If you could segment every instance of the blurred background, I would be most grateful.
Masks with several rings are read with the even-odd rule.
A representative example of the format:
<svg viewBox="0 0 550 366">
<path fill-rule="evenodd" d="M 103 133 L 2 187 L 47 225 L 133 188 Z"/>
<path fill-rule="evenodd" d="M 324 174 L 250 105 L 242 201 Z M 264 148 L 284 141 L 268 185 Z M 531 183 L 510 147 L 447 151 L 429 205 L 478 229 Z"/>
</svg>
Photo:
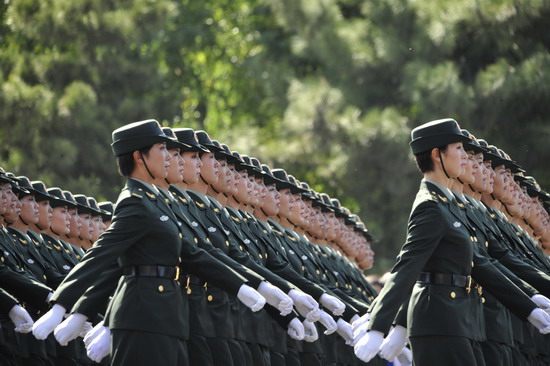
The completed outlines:
<svg viewBox="0 0 550 366">
<path fill-rule="evenodd" d="M 429 120 L 452 117 L 475 135 L 503 148 L 546 188 L 550 188 L 550 30 L 550 1 L 538 0 L 150 0 L 4 0 L 0 7 L 0 164 L 9 171 L 100 199 L 115 200 L 124 180 L 118 176 L 110 148 L 111 130 L 133 121 L 154 118 L 166 126 L 202 129 L 234 150 L 256 157 L 274 168 L 282 168 L 357 212 L 377 239 L 374 274 L 388 270 L 405 239 L 406 221 L 420 178 L 408 150 L 410 129 Z"/>
</svg>

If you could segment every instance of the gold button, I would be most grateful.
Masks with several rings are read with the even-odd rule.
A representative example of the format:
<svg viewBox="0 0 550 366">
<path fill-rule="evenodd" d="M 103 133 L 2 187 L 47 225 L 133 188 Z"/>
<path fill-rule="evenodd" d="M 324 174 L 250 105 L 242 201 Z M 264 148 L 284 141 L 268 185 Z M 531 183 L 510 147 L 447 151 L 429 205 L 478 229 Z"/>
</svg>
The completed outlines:
<svg viewBox="0 0 550 366">
<path fill-rule="evenodd" d="M 241 245 L 239 245 L 240 250 L 242 251 L 243 250 L 243 246 Z"/>
<path fill-rule="evenodd" d="M 336 280 L 335 284 L 336 288 L 338 286 L 338 282 Z"/>
<path fill-rule="evenodd" d="M 182 233 L 179 233 L 179 238 L 182 239 L 183 237 Z"/>
<path fill-rule="evenodd" d="M 208 295 L 207 299 L 210 303 L 213 299 L 213 296 L 212 295 Z"/>
<path fill-rule="evenodd" d="M 485 244 L 486 247 L 490 246 L 489 245 L 488 241 L 486 241 Z"/>
<path fill-rule="evenodd" d="M 484 297 L 483 296 L 481 300 L 483 304 L 484 302 L 485 304 L 485 300 L 486 301 Z"/>
<path fill-rule="evenodd" d="M 474 242 L 476 242 L 477 244 L 478 240 L 477 237 L 474 237 Z"/>
<path fill-rule="evenodd" d="M 158 291 L 161 292 L 165 291 L 164 290 L 164 286 L 163 285 L 159 285 L 158 287 Z"/>
<path fill-rule="evenodd" d="M 472 260 L 471 265 L 473 268 L 474 266 L 474 262 Z"/>
<path fill-rule="evenodd" d="M 263 257 L 261 253 L 258 254 L 258 255 L 260 259 L 263 259 Z"/>
<path fill-rule="evenodd" d="M 456 298 L 456 294 L 454 291 L 450 293 L 451 298 L 454 298 L 452 299 Z"/>
<path fill-rule="evenodd" d="M 305 266 L 302 266 L 302 271 L 305 271 Z"/>
<path fill-rule="evenodd" d="M 473 236 L 471 236 L 470 239 L 473 243 L 475 241 Z"/>
<path fill-rule="evenodd" d="M 317 274 L 320 274 L 320 270 L 318 268 L 316 271 Z"/>
<path fill-rule="evenodd" d="M 192 292 L 191 288 L 187 288 L 187 293 L 188 295 L 192 293 Z"/>
<path fill-rule="evenodd" d="M 43 277 L 46 281 L 47 278 L 46 275 L 43 275 Z"/>
<path fill-rule="evenodd" d="M 225 242 L 226 246 L 229 246 L 230 245 L 229 241 L 226 240 Z"/>
<path fill-rule="evenodd" d="M 5 261 L 4 257 L 2 257 L 0 258 L 1 262 L 4 262 Z"/>
<path fill-rule="evenodd" d="M 198 238 L 196 237 L 195 236 L 194 240 L 197 245 L 198 243 Z"/>
</svg>

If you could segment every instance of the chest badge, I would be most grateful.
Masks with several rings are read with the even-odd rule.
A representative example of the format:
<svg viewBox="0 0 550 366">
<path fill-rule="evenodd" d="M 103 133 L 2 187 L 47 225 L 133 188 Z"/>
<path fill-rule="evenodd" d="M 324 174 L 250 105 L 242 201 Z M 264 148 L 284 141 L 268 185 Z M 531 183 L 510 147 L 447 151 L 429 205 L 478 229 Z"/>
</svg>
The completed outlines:
<svg viewBox="0 0 550 366">
<path fill-rule="evenodd" d="M 212 227 L 209 227 L 208 230 L 210 232 L 216 232 L 216 228 Z"/>
<path fill-rule="evenodd" d="M 163 221 L 163 222 L 168 220 L 169 218 L 168 216 L 164 215 L 160 217 L 160 220 Z"/>
<path fill-rule="evenodd" d="M 456 229 L 457 228 L 461 227 L 461 223 L 457 221 L 458 222 L 454 222 L 453 225 Z"/>
</svg>

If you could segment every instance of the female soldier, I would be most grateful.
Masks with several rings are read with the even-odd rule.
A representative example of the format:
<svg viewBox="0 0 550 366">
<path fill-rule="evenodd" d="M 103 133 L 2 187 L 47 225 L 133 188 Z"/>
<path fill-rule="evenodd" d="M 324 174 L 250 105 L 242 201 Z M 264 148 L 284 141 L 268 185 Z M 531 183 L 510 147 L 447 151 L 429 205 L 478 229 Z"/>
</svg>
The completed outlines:
<svg viewBox="0 0 550 366">
<path fill-rule="evenodd" d="M 53 298 L 56 305 L 34 325 L 33 332 L 37 338 L 45 338 L 61 321 L 67 309 L 71 309 L 82 294 L 98 279 L 98 275 L 118 261 L 124 272 L 109 304 L 105 323 L 111 330 L 112 365 L 188 365 L 186 345 L 184 339 L 187 320 L 181 290 L 178 283 L 180 264 L 203 275 L 221 270 L 204 251 L 200 251 L 182 241 L 183 236 L 178 221 L 158 190 L 153 184 L 166 178 L 170 157 L 166 150 L 167 138 L 156 120 L 147 120 L 126 125 L 113 132 L 113 149 L 121 175 L 129 179 L 119 197 L 111 226 L 86 254 L 82 260 L 59 287 Z M 226 287 L 240 295 L 248 292 L 244 279 L 233 272 L 227 272 Z M 87 318 L 81 314 L 73 314 L 67 319 L 66 328 L 72 327 L 71 318 L 79 325 Z M 266 302 L 255 296 L 254 301 L 258 308 Z M 74 326 L 77 331 L 82 327 Z"/>
<path fill-rule="evenodd" d="M 469 308 L 470 274 L 484 287 L 493 292 L 504 303 L 509 300 L 516 313 L 536 324 L 542 332 L 550 332 L 550 318 L 533 303 L 526 306 L 515 299 L 505 299 L 505 294 L 512 285 L 502 276 L 497 276 L 476 265 L 479 260 L 473 253 L 473 237 L 454 207 L 456 201 L 448 189 L 452 180 L 463 173 L 467 157 L 461 143 L 471 141 L 462 134 L 456 121 L 448 119 L 429 122 L 412 130 L 411 148 L 419 168 L 424 176 L 410 216 L 407 239 L 389 278 L 373 306 L 368 326 L 369 331 L 355 346 L 355 354 L 366 363 L 378 353 L 384 334 L 388 332 L 398 310 L 411 292 L 407 323 L 415 364 L 420 366 L 441 364 L 450 365 L 474 365 L 485 364 L 478 354 L 479 350 L 469 337 L 471 333 L 468 312 Z"/>
</svg>

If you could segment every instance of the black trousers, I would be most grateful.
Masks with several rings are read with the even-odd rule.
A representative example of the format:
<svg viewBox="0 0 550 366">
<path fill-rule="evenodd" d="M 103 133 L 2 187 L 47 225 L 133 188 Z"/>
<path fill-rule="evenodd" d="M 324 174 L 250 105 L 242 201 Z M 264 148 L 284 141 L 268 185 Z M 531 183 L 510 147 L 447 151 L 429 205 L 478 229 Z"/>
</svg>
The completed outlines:
<svg viewBox="0 0 550 366">
<path fill-rule="evenodd" d="M 512 355 L 512 351 L 511 347 L 505 345 L 497 342 L 491 341 L 488 341 L 480 343 L 485 361 L 486 365 L 516 366 L 513 362 Z"/>
<path fill-rule="evenodd" d="M 481 348 L 479 343 L 463 337 L 443 336 L 416 336 L 409 338 L 412 350 L 414 366 L 434 366 L 438 365 L 453 366 L 486 366 Z"/>
</svg>

